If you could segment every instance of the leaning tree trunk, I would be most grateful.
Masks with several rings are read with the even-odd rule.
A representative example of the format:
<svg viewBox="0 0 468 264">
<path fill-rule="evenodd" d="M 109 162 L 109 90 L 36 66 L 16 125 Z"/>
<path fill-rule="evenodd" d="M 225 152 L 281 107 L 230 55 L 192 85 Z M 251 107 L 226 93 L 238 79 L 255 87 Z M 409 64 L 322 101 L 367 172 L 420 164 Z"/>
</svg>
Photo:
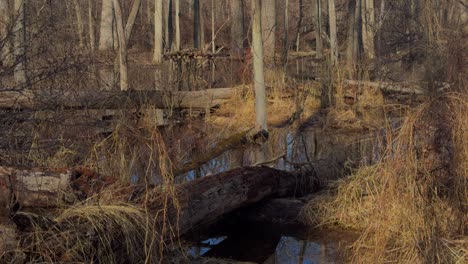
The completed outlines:
<svg viewBox="0 0 468 264">
<path fill-rule="evenodd" d="M 16 18 L 14 29 L 14 43 L 15 67 L 14 76 L 16 83 L 20 85 L 24 85 L 27 81 L 26 67 L 25 40 L 26 35 L 25 28 L 25 0 L 15 0 L 14 3 L 15 18 Z"/>
<path fill-rule="evenodd" d="M 322 31 L 322 15 L 321 4 L 321 0 L 315 0 L 315 14 L 314 18 L 315 22 L 315 26 L 316 44 L 316 58 L 322 58 L 323 54 Z"/>
<path fill-rule="evenodd" d="M 102 0 L 101 21 L 100 27 L 99 50 L 104 51 L 112 50 L 114 41 L 113 36 L 113 17 L 114 13 L 113 8 L 113 0 Z"/>
<path fill-rule="evenodd" d="M 264 0 L 260 2 L 261 6 L 261 18 L 262 36 L 263 44 L 266 56 L 264 58 L 266 63 L 272 63 L 274 59 L 275 53 L 275 44 L 276 22 L 276 9 L 275 4 L 276 0 Z"/>
<path fill-rule="evenodd" d="M 125 30 L 123 24 L 123 19 L 120 4 L 118 0 L 113 0 L 113 4 L 115 12 L 115 14 L 119 44 L 119 54 L 120 62 L 119 60 L 120 76 L 120 85 L 121 91 L 128 91 L 128 78 L 127 55 L 127 47 L 126 43 Z"/>
<path fill-rule="evenodd" d="M 133 28 L 135 21 L 140 9 L 141 4 L 141 0 L 134 0 L 132 6 L 127 22 L 125 27 L 125 31 L 126 43 L 128 46 L 129 41 Z"/>
<path fill-rule="evenodd" d="M 231 56 L 238 57 L 242 56 L 243 52 L 244 29 L 243 28 L 243 9 L 241 0 L 233 0 L 229 2 L 230 7 L 231 23 L 231 27 L 230 31 L 231 39 Z"/>
<path fill-rule="evenodd" d="M 163 5 L 162 0 L 155 0 L 154 26 L 154 45 L 153 62 L 159 65 L 162 61 L 163 49 Z"/>
<path fill-rule="evenodd" d="M 337 65 L 338 61 L 338 52 L 337 34 L 336 19 L 335 0 L 328 0 L 329 17 L 330 37 L 330 60 L 332 65 Z"/>
</svg>

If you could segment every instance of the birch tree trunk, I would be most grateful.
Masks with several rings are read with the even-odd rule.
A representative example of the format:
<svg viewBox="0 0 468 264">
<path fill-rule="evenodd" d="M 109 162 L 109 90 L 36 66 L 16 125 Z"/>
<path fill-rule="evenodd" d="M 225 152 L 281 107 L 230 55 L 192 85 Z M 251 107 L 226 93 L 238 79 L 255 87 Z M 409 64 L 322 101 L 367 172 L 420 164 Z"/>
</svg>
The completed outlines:
<svg viewBox="0 0 468 264">
<path fill-rule="evenodd" d="M 175 50 L 178 51 L 181 49 L 181 41 L 180 22 L 180 0 L 174 0 L 175 4 Z"/>
<path fill-rule="evenodd" d="M 113 12 L 114 14 L 113 7 L 113 0 L 102 0 L 101 20 L 100 27 L 99 50 L 104 51 L 112 50 L 114 42 L 113 35 Z"/>
<path fill-rule="evenodd" d="M 135 21 L 140 9 L 141 4 L 141 0 L 134 0 L 132 5 L 130 13 L 125 27 L 126 45 L 128 46 L 129 41 Z"/>
<path fill-rule="evenodd" d="M 89 36 L 89 46 L 91 51 L 94 52 L 95 48 L 96 41 L 95 38 L 94 19 L 93 12 L 93 0 L 88 0 L 88 18 Z"/>
<path fill-rule="evenodd" d="M 322 19 L 321 0 L 315 0 L 315 17 L 314 15 L 315 21 L 315 25 L 316 45 L 316 58 L 322 58 L 323 54 L 322 49 L 323 51 L 322 34 Z"/>
<path fill-rule="evenodd" d="M 253 70 L 255 90 L 255 99 L 256 121 L 256 131 L 263 131 L 267 132 L 266 103 L 266 97 L 264 77 L 264 65 L 263 61 L 264 55 L 262 41 L 262 25 L 261 21 L 262 17 L 261 12 L 261 0 L 252 0 L 252 12 L 253 16 L 252 23 L 252 48 L 253 66 Z"/>
<path fill-rule="evenodd" d="M 336 19 L 335 0 L 328 0 L 329 21 L 330 31 L 330 60 L 332 65 L 337 65 L 338 61 L 338 52 L 337 34 Z"/>
<path fill-rule="evenodd" d="M 244 37 L 243 24 L 243 15 L 242 0 L 232 0 L 228 2 L 230 6 L 231 26 L 230 34 L 231 36 L 231 55 L 236 57 L 240 57 L 243 52 L 243 41 Z"/>
<path fill-rule="evenodd" d="M 265 58 L 265 62 L 269 63 L 273 62 L 275 54 L 275 43 L 276 21 L 276 9 L 275 4 L 276 0 L 262 0 L 261 3 L 261 22 L 262 32 L 263 46 L 266 54 Z"/>
<path fill-rule="evenodd" d="M 17 84 L 23 85 L 27 82 L 26 67 L 25 44 L 25 4 L 24 0 L 15 0 L 14 3 L 15 18 L 16 18 L 14 29 L 14 48 L 15 62 L 16 64 L 14 74 L 14 78 Z"/>
<path fill-rule="evenodd" d="M 362 37 L 363 47 L 366 59 L 373 59 L 375 56 L 374 34 L 375 22 L 375 17 L 374 0 L 361 0 L 362 4 L 361 5 Z"/>
<path fill-rule="evenodd" d="M 78 1 L 79 0 L 73 0 L 76 16 L 77 29 L 78 31 L 77 32 L 79 39 L 79 46 L 80 48 L 84 48 L 85 47 L 84 32 L 84 26 L 82 16 L 82 12 L 80 4 Z"/>
<path fill-rule="evenodd" d="M 113 4 L 115 13 L 117 32 L 119 44 L 120 70 L 120 87 L 122 91 L 128 91 L 128 79 L 127 56 L 127 49 L 125 33 L 125 29 L 124 29 L 122 13 L 119 1 L 117 0 L 113 0 Z"/>
<path fill-rule="evenodd" d="M 159 65 L 162 61 L 163 49 L 163 10 L 162 1 L 164 0 L 155 0 L 154 26 L 154 45 L 153 62 Z"/>
</svg>

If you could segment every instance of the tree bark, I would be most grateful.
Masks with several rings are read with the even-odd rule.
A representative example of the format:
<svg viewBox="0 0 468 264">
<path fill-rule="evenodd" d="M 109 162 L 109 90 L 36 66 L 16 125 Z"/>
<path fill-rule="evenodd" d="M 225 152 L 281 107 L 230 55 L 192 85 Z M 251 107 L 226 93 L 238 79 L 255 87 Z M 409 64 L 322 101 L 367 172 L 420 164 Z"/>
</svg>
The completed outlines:
<svg viewBox="0 0 468 264">
<path fill-rule="evenodd" d="M 360 55 L 359 27 L 360 23 L 359 22 L 361 18 L 360 14 L 361 8 L 360 4 L 361 0 L 352 0 L 349 2 L 348 9 L 349 22 L 348 25 L 347 46 L 346 55 L 346 64 L 348 72 L 351 78 L 354 77 L 355 67 L 358 64 Z"/>
<path fill-rule="evenodd" d="M 101 21 L 100 27 L 99 50 L 102 51 L 108 51 L 113 49 L 114 40 L 113 37 L 113 13 L 114 15 L 113 6 L 113 0 L 102 0 Z"/>
<path fill-rule="evenodd" d="M 244 27 L 243 24 L 243 13 L 242 0 L 233 0 L 228 2 L 230 6 L 231 26 L 230 34 L 231 38 L 231 56 L 236 57 L 241 57 L 243 54 Z"/>
<path fill-rule="evenodd" d="M 125 31 L 123 23 L 123 19 L 120 4 L 117 0 L 113 0 L 113 3 L 115 14 L 117 29 L 119 44 L 119 57 L 120 79 L 120 87 L 121 91 L 126 91 L 129 89 L 128 78 L 127 51 L 127 49 Z"/>
<path fill-rule="evenodd" d="M 163 55 L 163 5 L 162 0 L 155 0 L 154 26 L 154 45 L 153 62 L 159 65 L 162 61 Z"/>
<path fill-rule="evenodd" d="M 275 53 L 275 42 L 276 40 L 275 35 L 277 26 L 276 23 L 276 9 L 275 4 L 276 0 L 264 0 L 260 2 L 261 8 L 261 20 L 262 36 L 264 51 L 264 55 L 265 53 L 264 59 L 266 63 L 271 63 L 274 61 Z"/>
<path fill-rule="evenodd" d="M 286 69 L 287 65 L 289 48 L 289 0 L 285 0 L 284 19 L 284 34 L 283 61 L 285 69 Z"/>
<path fill-rule="evenodd" d="M 266 101 L 266 97 L 264 75 L 264 62 L 263 64 L 264 55 L 262 41 L 262 25 L 261 21 L 262 17 L 261 12 L 261 0 L 252 0 L 252 11 L 253 17 L 252 24 L 252 48 L 253 66 L 253 70 L 255 90 L 255 100 L 256 122 L 256 132 L 263 131 L 267 132 Z"/>
<path fill-rule="evenodd" d="M 335 0 L 328 0 L 329 17 L 330 33 L 330 60 L 332 65 L 337 65 L 338 61 L 338 56 L 339 51 L 338 49 L 337 34 L 336 19 Z"/>
<path fill-rule="evenodd" d="M 14 46 L 15 64 L 14 78 L 17 84 L 21 85 L 25 85 L 27 81 L 26 67 L 25 40 L 26 42 L 25 21 L 25 0 L 14 0 L 15 21 L 14 32 Z"/>
</svg>

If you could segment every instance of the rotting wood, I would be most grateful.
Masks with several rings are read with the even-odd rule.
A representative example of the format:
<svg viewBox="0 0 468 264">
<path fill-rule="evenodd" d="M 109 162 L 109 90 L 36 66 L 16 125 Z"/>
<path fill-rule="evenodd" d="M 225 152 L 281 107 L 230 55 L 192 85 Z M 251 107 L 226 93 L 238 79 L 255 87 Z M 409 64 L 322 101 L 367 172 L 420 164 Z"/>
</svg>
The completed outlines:
<svg viewBox="0 0 468 264">
<path fill-rule="evenodd" d="M 76 109 L 114 109 L 131 108 L 146 105 L 151 105 L 157 108 L 163 109 L 172 108 L 200 108 L 204 109 L 208 106 L 213 107 L 233 97 L 238 93 L 242 91 L 242 87 L 235 87 L 231 88 L 216 88 L 199 91 L 177 91 L 177 92 L 157 90 L 130 90 L 125 92 L 115 91 L 64 91 L 60 90 L 42 91 L 33 91 L 29 90 L 17 91 L 0 91 L 0 108 L 7 109 L 53 109 L 57 108 Z"/>
</svg>

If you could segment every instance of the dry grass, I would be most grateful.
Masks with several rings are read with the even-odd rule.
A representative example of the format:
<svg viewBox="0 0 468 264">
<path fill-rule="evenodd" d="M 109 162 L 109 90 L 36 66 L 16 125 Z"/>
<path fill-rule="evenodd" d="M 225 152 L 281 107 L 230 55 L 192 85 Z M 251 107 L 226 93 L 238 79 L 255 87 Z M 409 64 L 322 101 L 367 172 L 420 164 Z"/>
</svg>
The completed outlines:
<svg viewBox="0 0 468 264">
<path fill-rule="evenodd" d="M 352 177 L 337 182 L 335 188 L 311 201 L 303 213 L 304 222 L 315 225 L 337 225 L 360 230 L 362 235 L 352 246 L 350 252 L 350 260 L 355 263 L 468 263 L 468 239 L 467 235 L 468 217 L 466 208 L 468 204 L 468 96 L 460 94 L 449 94 L 421 106 L 415 112 L 408 116 L 396 139 L 387 138 L 388 145 L 384 157 L 380 163 L 358 169 Z"/>
</svg>

